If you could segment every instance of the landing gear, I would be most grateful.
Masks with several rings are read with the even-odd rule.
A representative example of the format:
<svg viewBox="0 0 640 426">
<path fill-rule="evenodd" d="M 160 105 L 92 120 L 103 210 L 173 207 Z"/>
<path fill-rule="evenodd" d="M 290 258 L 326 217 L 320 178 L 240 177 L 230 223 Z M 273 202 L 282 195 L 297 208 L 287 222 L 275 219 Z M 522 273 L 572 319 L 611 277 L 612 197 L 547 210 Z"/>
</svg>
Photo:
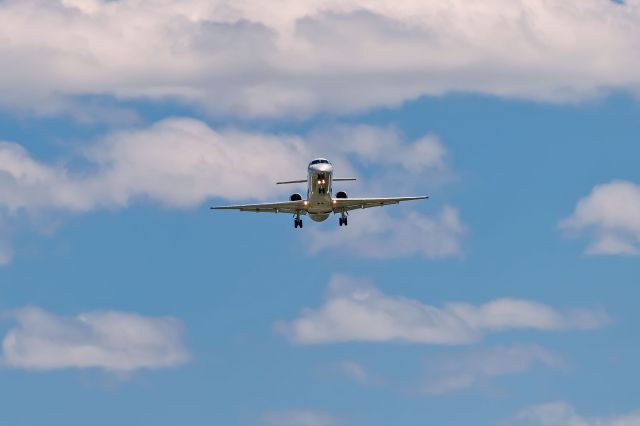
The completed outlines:
<svg viewBox="0 0 640 426">
<path fill-rule="evenodd" d="M 294 228 L 303 228 L 303 223 L 301 218 L 299 212 L 296 216 L 296 217 L 294 220 Z"/>
<path fill-rule="evenodd" d="M 347 226 L 348 224 L 348 219 L 345 213 L 343 212 L 342 211 L 341 216 L 339 219 L 339 225 L 342 226 Z"/>
</svg>

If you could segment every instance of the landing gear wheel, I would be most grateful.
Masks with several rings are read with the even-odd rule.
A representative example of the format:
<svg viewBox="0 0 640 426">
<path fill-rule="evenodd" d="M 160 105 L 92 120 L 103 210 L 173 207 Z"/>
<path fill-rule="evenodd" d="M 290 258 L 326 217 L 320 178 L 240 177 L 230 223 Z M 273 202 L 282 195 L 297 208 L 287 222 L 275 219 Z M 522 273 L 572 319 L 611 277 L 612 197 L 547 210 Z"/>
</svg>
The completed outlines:
<svg viewBox="0 0 640 426">
<path fill-rule="evenodd" d="M 303 224 L 302 219 L 297 218 L 295 219 L 294 220 L 294 228 L 302 228 L 303 226 Z"/>
<path fill-rule="evenodd" d="M 339 218 L 339 226 L 343 226 L 343 218 L 341 218 L 343 217 Z"/>
<path fill-rule="evenodd" d="M 347 216 L 343 213 L 339 219 L 339 225 L 342 226 L 347 226 L 348 224 Z"/>
</svg>

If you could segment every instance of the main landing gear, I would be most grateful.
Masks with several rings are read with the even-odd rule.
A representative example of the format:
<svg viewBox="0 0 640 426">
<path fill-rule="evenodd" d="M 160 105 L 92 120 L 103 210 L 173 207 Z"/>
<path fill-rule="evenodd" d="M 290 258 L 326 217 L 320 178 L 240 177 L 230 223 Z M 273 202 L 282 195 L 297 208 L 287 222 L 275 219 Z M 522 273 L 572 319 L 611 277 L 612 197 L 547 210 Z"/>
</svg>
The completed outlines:
<svg viewBox="0 0 640 426">
<path fill-rule="evenodd" d="M 348 224 L 348 219 L 345 213 L 343 212 L 342 211 L 341 216 L 339 219 L 339 226 L 347 226 Z"/>
<path fill-rule="evenodd" d="M 296 217 L 294 220 L 294 228 L 303 228 L 303 223 L 301 218 L 299 212 L 296 216 Z"/>
</svg>

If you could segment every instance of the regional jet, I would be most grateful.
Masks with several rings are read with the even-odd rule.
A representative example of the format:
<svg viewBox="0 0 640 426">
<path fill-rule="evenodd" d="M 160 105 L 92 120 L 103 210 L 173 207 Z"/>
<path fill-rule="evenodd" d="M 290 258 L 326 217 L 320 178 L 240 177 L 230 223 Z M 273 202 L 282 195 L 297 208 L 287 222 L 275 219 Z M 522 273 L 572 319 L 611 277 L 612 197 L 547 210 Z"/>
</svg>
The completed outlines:
<svg viewBox="0 0 640 426">
<path fill-rule="evenodd" d="M 312 160 L 308 167 L 308 179 L 278 182 L 276 184 L 288 184 L 307 183 L 307 195 L 305 200 L 300 193 L 294 193 L 289 197 L 289 201 L 274 203 L 237 205 L 211 207 L 211 209 L 225 209 L 255 212 L 287 213 L 294 215 L 294 228 L 303 228 L 302 215 L 307 215 L 316 222 L 321 222 L 327 219 L 331 213 L 340 214 L 339 226 L 348 226 L 348 212 L 352 210 L 397 204 L 403 201 L 426 199 L 428 196 L 399 197 L 387 198 L 348 198 L 346 192 L 342 191 L 337 192 L 333 198 L 332 194 L 332 182 L 352 181 L 356 178 L 333 178 L 333 165 L 323 157 Z"/>
</svg>

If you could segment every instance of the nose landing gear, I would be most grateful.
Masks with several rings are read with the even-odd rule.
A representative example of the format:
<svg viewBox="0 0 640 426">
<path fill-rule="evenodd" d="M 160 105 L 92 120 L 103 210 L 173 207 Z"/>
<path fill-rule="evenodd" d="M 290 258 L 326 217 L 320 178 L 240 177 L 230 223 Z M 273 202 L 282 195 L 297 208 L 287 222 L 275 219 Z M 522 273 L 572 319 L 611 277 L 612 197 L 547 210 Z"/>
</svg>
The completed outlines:
<svg viewBox="0 0 640 426">
<path fill-rule="evenodd" d="M 303 223 L 301 217 L 300 219 L 300 214 L 298 213 L 295 218 L 294 221 L 294 228 L 303 228 Z"/>
</svg>

